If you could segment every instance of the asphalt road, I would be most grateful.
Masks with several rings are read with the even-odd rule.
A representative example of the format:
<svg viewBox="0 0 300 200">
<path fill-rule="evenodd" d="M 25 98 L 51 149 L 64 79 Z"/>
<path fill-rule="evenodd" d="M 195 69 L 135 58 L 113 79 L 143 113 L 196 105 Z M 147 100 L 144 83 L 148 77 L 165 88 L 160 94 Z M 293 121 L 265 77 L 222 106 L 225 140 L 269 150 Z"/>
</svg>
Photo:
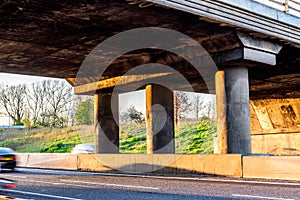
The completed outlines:
<svg viewBox="0 0 300 200">
<path fill-rule="evenodd" d="M 0 195 L 29 199 L 41 200 L 50 199 L 81 200 L 81 199 L 90 200 L 95 200 L 106 199 L 111 200 L 116 199 L 120 200 L 125 199 L 170 200 L 201 199 L 256 199 L 285 200 L 300 199 L 300 182 L 273 182 L 265 180 L 250 180 L 232 179 L 216 177 L 199 177 L 187 179 L 185 178 L 155 177 L 132 176 L 96 173 L 50 170 L 22 169 L 17 169 L 17 172 L 1 172 L 0 177 L 13 179 L 19 182 L 16 189 L 8 190 L 0 190 Z"/>
</svg>

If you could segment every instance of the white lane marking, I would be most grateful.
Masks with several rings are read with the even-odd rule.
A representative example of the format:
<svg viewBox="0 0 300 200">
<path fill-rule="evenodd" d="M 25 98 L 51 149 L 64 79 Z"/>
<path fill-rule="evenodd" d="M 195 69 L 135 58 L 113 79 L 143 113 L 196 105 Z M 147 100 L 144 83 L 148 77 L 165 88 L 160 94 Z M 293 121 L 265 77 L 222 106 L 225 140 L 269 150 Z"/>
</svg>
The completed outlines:
<svg viewBox="0 0 300 200">
<path fill-rule="evenodd" d="M 183 180 L 189 181 L 187 180 L 196 181 L 205 181 L 212 182 L 231 183 L 235 183 L 254 184 L 271 185 L 288 186 L 296 186 L 300 187 L 300 183 L 283 182 L 279 182 L 261 181 L 241 180 L 229 180 L 223 179 L 205 178 L 198 178 L 180 177 L 169 177 L 151 176 L 142 176 L 145 178 L 162 179 L 179 180 Z"/>
<path fill-rule="evenodd" d="M 120 177 L 130 177 L 145 178 L 173 180 L 200 181 L 220 182 L 236 183 L 255 184 L 271 185 L 288 186 L 293 186 L 300 187 L 300 183 L 282 182 L 259 181 L 243 180 L 229 180 L 210 178 L 200 178 L 180 177 L 173 177 L 153 176 L 146 175 L 126 174 L 119 174 L 95 172 L 74 171 L 67 171 L 47 170 L 36 170 L 36 169 L 33 171 L 41 171 L 58 172 L 60 173 L 65 172 L 74 174 L 91 175 L 107 176 Z M 28 171 L 33 170 L 31 169 L 21 168 L 23 169 L 21 170 Z"/>
<path fill-rule="evenodd" d="M 251 198 L 251 199 L 255 198 L 256 199 L 261 199 L 276 200 L 296 200 L 294 199 L 281 198 L 275 197 L 257 196 L 249 195 L 236 194 L 232 194 L 232 196 L 237 197 Z"/>
<path fill-rule="evenodd" d="M 20 176 L 10 175 L 3 175 L 6 177 L 11 177 L 16 178 L 27 179 L 29 177 L 24 176 Z M 2 174 L 1 176 L 3 176 Z"/>
<path fill-rule="evenodd" d="M 126 188 L 130 188 L 147 189 L 157 190 L 160 188 L 155 187 L 139 186 L 127 185 L 117 184 L 101 183 L 87 182 L 79 181 L 65 180 L 61 179 L 59 183 L 55 182 L 44 181 L 32 180 L 25 180 L 28 182 L 42 183 L 56 185 L 74 186 L 79 187 L 90 188 L 90 187 L 86 185 L 81 185 L 84 184 L 97 185 L 108 186 L 121 187 Z M 80 185 L 74 184 L 69 184 L 72 183 L 80 183 Z M 61 183 L 64 182 L 66 183 Z"/>
<path fill-rule="evenodd" d="M 26 182 L 42 183 L 47 184 L 58 185 L 71 186 L 82 187 L 86 188 L 90 188 L 90 187 L 82 185 L 71 184 L 65 183 L 61 183 L 53 182 L 45 181 L 31 180 L 26 180 Z"/>
<path fill-rule="evenodd" d="M 95 185 L 108 186 L 121 187 L 126 188 L 130 188 L 147 189 L 158 190 L 161 188 L 155 187 L 142 186 L 128 185 L 119 184 L 103 183 L 88 182 L 82 181 L 66 180 L 61 179 L 60 181 L 65 182 L 75 183 L 88 184 Z"/>
<path fill-rule="evenodd" d="M 71 200 L 84 200 L 82 199 L 75 198 L 60 196 L 46 194 L 36 193 L 24 191 L 15 190 L 5 189 L 3 191 L 14 193 L 24 194 L 38 196 L 47 197 L 60 199 Z"/>
<path fill-rule="evenodd" d="M 214 179 L 209 179 L 205 178 L 201 179 L 202 178 L 196 180 L 202 181 L 206 181 L 219 182 L 238 183 L 253 184 L 273 185 L 279 185 L 283 186 L 281 185 L 290 186 L 300 186 L 300 183 L 296 183 L 280 182 L 273 182 L 265 181 L 267 182 L 262 181 L 258 181 L 242 180 L 230 180 Z"/>
<path fill-rule="evenodd" d="M 94 172 L 74 171 L 53 170 L 52 170 L 30 169 L 22 168 L 22 171 L 36 171 L 47 172 L 58 173 L 58 175 L 62 174 L 91 175 L 105 176 L 122 177 L 132 177 L 141 178 L 160 179 L 173 180 L 194 181 L 202 181 L 215 182 L 228 183 L 257 184 L 268 185 L 289 186 L 293 186 L 300 187 L 300 183 L 282 182 L 259 181 L 243 180 L 229 180 L 210 178 L 204 178 L 198 177 L 200 178 L 182 177 L 176 177 L 154 176 L 145 175 L 127 174 L 121 174 L 115 173 L 117 174 L 109 173 Z"/>
</svg>

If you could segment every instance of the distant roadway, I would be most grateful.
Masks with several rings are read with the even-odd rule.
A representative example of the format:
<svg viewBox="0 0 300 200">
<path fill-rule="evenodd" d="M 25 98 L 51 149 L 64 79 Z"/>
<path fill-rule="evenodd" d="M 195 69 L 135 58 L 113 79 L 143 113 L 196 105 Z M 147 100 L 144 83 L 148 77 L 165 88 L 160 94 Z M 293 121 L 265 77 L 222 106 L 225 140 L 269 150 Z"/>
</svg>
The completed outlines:
<svg viewBox="0 0 300 200">
<path fill-rule="evenodd" d="M 27 199 L 44 200 L 60 199 L 71 200 L 115 200 L 128 200 L 132 199 L 159 200 L 212 199 L 256 199 L 279 200 L 300 200 L 300 182 L 284 181 L 253 180 L 235 179 L 199 176 L 194 178 L 182 178 L 158 176 L 138 176 L 97 173 L 69 171 L 26 169 L 20 168 L 15 172 L 1 172 L 0 177 L 17 180 L 18 184 L 16 189 L 9 189 L 0 190 L 0 196 L 10 196 Z"/>
</svg>

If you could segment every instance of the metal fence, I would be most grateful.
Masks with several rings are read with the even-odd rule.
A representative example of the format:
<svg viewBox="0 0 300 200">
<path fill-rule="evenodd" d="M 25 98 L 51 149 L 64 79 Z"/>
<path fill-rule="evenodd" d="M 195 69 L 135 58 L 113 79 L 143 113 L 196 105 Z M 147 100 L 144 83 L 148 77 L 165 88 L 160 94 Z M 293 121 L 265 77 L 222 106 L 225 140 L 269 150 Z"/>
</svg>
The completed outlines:
<svg viewBox="0 0 300 200">
<path fill-rule="evenodd" d="M 23 129 L 26 127 L 21 125 L 20 125 L 18 126 L 0 126 L 0 128 L 5 129 Z"/>
<path fill-rule="evenodd" d="M 282 11 L 287 13 L 288 14 L 293 15 L 299 17 L 300 17 L 300 0 L 254 0 L 258 2 L 274 8 Z"/>
</svg>

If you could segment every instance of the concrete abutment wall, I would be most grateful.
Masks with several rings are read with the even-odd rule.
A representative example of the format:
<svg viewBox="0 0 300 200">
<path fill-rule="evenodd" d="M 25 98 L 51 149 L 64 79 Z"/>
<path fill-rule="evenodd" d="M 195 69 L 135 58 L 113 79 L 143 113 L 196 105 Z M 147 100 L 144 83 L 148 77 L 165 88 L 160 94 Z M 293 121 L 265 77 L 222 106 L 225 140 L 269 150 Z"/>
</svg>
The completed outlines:
<svg viewBox="0 0 300 200">
<path fill-rule="evenodd" d="M 31 154 L 25 153 L 19 155 L 19 159 L 18 166 L 28 168 L 53 169 L 105 172 L 138 173 L 150 172 L 169 174 L 204 174 L 243 178 L 261 178 L 272 179 L 295 180 L 300 180 L 300 157 L 296 156 L 243 156 L 239 154 L 231 154 L 217 155 L 211 154 L 207 155 L 193 154 L 189 155 L 173 154 L 81 154 L 77 155 L 65 154 Z"/>
<path fill-rule="evenodd" d="M 253 100 L 250 101 L 251 125 L 251 133 L 252 149 L 252 153 L 258 153 L 280 155 L 300 155 L 300 99 L 293 98 L 295 99 L 275 99 Z"/>
</svg>

